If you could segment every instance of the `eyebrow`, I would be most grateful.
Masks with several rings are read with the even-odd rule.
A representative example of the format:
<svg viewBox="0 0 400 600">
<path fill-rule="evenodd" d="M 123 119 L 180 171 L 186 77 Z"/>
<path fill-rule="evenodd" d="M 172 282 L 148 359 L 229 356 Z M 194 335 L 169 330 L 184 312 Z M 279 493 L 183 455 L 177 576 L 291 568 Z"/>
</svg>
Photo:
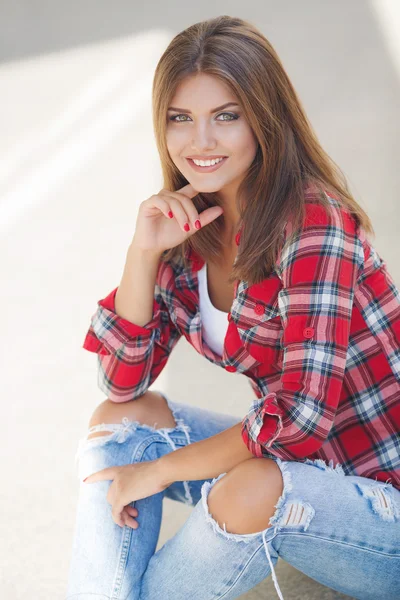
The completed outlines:
<svg viewBox="0 0 400 600">
<path fill-rule="evenodd" d="M 211 110 L 210 113 L 216 112 L 225 108 L 229 106 L 239 106 L 239 104 L 235 102 L 228 102 L 216 108 Z M 172 110 L 180 112 L 183 112 L 191 114 L 191 111 L 187 109 L 178 108 L 174 107 L 168 107 L 167 111 L 168 110 Z"/>
</svg>

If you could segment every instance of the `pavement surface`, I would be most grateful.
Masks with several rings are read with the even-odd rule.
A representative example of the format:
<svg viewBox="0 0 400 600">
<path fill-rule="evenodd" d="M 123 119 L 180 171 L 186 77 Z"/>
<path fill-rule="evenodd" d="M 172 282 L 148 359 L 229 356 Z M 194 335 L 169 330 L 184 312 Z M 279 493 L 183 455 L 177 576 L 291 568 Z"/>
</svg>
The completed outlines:
<svg viewBox="0 0 400 600">
<path fill-rule="evenodd" d="M 0 263 L 3 340 L 0 352 L 3 388 L 2 464 L 0 578 L 0 597 L 9 600 L 63 600 L 70 556 L 78 488 L 74 457 L 79 437 L 83 436 L 95 407 L 105 399 L 96 382 L 96 357 L 80 348 L 98 301 L 119 283 L 140 202 L 163 187 L 151 120 L 151 83 L 157 61 L 174 35 L 194 22 L 222 14 L 239 16 L 255 23 L 275 47 L 303 103 L 322 145 L 345 173 L 355 196 L 371 217 L 376 232 L 375 247 L 386 261 L 396 284 L 400 285 L 399 236 L 399 134 L 400 66 L 399 3 L 395 1 L 339 0 L 332 2 L 286 0 L 242 3 L 204 0 L 201 4 L 90 0 L 51 1 L 3 0 L 0 4 Z M 181 339 L 153 388 L 165 391 L 171 399 L 243 417 L 253 396 L 246 380 L 211 365 Z M 336 600 L 346 597 L 317 583 L 281 560 L 276 571 L 285 600 Z M 190 513 L 191 507 L 166 499 L 158 548 L 178 530 Z M 243 597 L 247 600 L 277 597 L 270 577 Z"/>
</svg>

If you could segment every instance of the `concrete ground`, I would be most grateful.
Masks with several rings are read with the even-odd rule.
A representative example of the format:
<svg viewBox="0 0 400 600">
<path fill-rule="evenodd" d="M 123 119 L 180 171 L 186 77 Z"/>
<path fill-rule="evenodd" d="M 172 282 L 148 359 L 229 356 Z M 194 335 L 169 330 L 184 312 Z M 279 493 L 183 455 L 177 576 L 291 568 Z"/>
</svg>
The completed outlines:
<svg viewBox="0 0 400 600">
<path fill-rule="evenodd" d="M 1 348 L 3 397 L 1 523 L 0 596 L 6 600 L 34 599 L 53 600 L 64 598 L 71 547 L 78 487 L 74 456 L 79 438 L 84 435 L 92 412 L 105 397 L 96 385 L 96 357 L 80 348 L 98 301 L 120 282 L 128 245 L 134 232 L 138 204 L 163 187 L 151 121 L 151 83 L 155 65 L 172 37 L 190 24 L 220 14 L 239 16 L 254 22 L 275 46 L 300 96 L 321 143 L 346 174 L 355 196 L 372 218 L 376 233 L 375 246 L 387 263 L 395 282 L 400 285 L 399 237 L 399 73 L 400 69 L 399 6 L 396 0 L 320 2 L 316 0 L 247 1 L 187 3 L 88 0 L 17 2 L 4 0 L 0 4 L 0 238 L 3 342 Z M 153 388 L 165 391 L 171 399 L 243 417 L 253 398 L 246 381 L 205 361 L 182 339 Z M 276 572 L 285 600 L 335 600 L 346 597 L 327 588 L 281 561 Z M 178 530 L 190 513 L 190 507 L 166 499 L 158 548 Z M 277 597 L 271 577 L 242 597 L 251 600 Z"/>
</svg>

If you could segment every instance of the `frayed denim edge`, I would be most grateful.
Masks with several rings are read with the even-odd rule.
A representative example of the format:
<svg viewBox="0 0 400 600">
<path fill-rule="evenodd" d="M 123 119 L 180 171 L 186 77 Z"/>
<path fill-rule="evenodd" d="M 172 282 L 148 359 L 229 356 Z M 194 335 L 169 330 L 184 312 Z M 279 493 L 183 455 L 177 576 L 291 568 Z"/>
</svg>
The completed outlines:
<svg viewBox="0 0 400 600">
<path fill-rule="evenodd" d="M 368 483 L 364 484 L 356 481 L 355 485 L 364 497 L 370 501 L 371 507 L 374 513 L 379 516 L 385 521 L 389 522 L 393 522 L 400 517 L 400 512 L 396 502 L 392 499 L 390 489 L 394 487 L 390 484 L 376 483 L 372 482 L 372 485 Z M 388 505 L 385 506 L 382 501 L 382 496 Z"/>
<path fill-rule="evenodd" d="M 227 474 L 223 473 L 210 482 L 206 481 L 201 488 L 201 496 L 202 504 L 206 518 L 206 521 L 210 523 L 215 531 L 221 534 L 227 538 L 239 542 L 249 543 L 257 537 L 261 537 L 263 531 L 246 534 L 235 534 L 227 532 L 225 522 L 222 529 L 216 520 L 209 514 L 207 499 L 209 493 L 214 484 Z M 275 509 L 274 515 L 270 518 L 269 525 L 264 531 L 268 531 L 272 527 L 274 527 L 274 535 L 281 527 L 278 523 L 282 516 L 282 512 L 287 499 L 287 495 L 293 490 L 291 475 L 285 463 L 280 459 L 276 457 L 275 461 L 280 468 L 283 480 L 283 491 L 277 503 L 274 507 Z M 308 518 L 310 522 L 313 515 L 311 514 Z"/>
<path fill-rule="evenodd" d="M 313 460 L 306 458 L 303 464 L 307 464 L 315 466 L 323 470 L 338 474 L 339 475 L 346 476 L 346 474 L 343 469 L 343 467 L 338 463 L 335 467 L 332 458 L 329 462 L 329 464 L 325 464 L 327 463 L 321 459 L 317 459 Z"/>
</svg>

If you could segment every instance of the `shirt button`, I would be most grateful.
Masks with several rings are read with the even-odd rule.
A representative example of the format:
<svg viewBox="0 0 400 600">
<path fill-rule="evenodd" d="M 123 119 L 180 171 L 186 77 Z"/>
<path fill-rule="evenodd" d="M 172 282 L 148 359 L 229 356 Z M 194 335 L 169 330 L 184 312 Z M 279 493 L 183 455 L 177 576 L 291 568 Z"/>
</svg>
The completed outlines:
<svg viewBox="0 0 400 600">
<path fill-rule="evenodd" d="M 224 368 L 229 372 L 235 372 L 237 371 L 236 367 L 228 365 Z"/>
<path fill-rule="evenodd" d="M 263 305 L 261 303 L 257 303 L 254 308 L 255 312 L 259 315 L 261 315 L 263 314 L 265 310 Z"/>
<path fill-rule="evenodd" d="M 304 337 L 308 338 L 312 338 L 314 334 L 315 331 L 314 328 L 309 327 L 311 328 L 305 328 L 303 331 L 303 333 Z"/>
</svg>

